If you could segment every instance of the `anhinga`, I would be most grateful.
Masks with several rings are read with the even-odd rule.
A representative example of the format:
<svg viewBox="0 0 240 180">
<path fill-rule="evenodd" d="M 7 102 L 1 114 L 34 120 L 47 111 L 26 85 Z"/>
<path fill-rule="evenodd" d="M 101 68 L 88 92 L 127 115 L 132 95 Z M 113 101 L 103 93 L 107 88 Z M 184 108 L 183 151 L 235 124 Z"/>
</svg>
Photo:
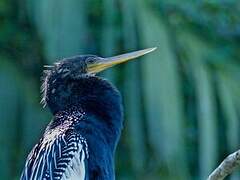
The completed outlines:
<svg viewBox="0 0 240 180">
<path fill-rule="evenodd" d="M 114 166 L 114 154 L 121 132 L 123 121 L 122 104 L 121 95 L 115 87 L 105 79 L 95 76 L 95 74 L 105 69 L 129 60 L 144 55 L 156 49 L 150 48 L 108 58 L 104 58 L 93 55 L 82 55 L 64 59 L 49 67 L 45 72 L 46 75 L 43 84 L 43 102 L 49 107 L 54 117 L 47 127 L 42 137 L 32 150 L 28 156 L 21 176 L 21 180 L 63 180 L 67 179 L 72 180 L 111 180 L 115 179 Z"/>
</svg>

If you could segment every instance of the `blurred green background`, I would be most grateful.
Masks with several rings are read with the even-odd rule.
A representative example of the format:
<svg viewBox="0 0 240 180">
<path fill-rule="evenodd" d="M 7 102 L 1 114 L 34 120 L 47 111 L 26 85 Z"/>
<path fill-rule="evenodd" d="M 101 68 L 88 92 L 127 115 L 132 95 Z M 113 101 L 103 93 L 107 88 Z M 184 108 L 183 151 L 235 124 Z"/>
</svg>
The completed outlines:
<svg viewBox="0 0 240 180">
<path fill-rule="evenodd" d="M 160 179 L 172 180 L 205 179 L 209 174 L 225 156 L 240 147 L 240 126 L 239 122 L 240 110 L 240 1 L 234 0 L 165 1 L 160 0 L 0 0 L 0 180 L 19 179 L 22 167 L 27 155 L 33 146 L 37 142 L 51 118 L 50 112 L 40 104 L 40 88 L 43 65 L 50 64 L 62 58 L 78 54 L 97 54 L 104 57 L 139 49 L 157 46 L 158 50 L 138 60 L 130 62 L 113 68 L 101 74 L 111 80 L 120 90 L 124 96 L 125 126 L 116 156 L 116 171 L 117 179 L 124 180 L 141 179 L 155 180 Z M 235 172 L 231 178 L 236 180 L 240 178 L 239 174 Z"/>
</svg>

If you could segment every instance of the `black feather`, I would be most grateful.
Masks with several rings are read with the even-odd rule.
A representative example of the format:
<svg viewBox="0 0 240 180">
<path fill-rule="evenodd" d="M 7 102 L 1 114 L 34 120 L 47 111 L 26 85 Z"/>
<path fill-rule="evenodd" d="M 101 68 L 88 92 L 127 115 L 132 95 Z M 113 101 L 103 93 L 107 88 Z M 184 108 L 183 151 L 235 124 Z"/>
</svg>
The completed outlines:
<svg viewBox="0 0 240 180">
<path fill-rule="evenodd" d="M 84 157 L 84 167 L 85 165 L 84 179 L 111 180 L 115 178 L 114 169 L 114 157 L 115 151 L 121 132 L 123 122 L 122 103 L 121 95 L 115 87 L 106 80 L 91 74 L 87 74 L 87 63 L 95 61 L 99 57 L 92 55 L 76 56 L 72 58 L 66 59 L 47 67 L 44 71 L 42 87 L 42 103 L 50 109 L 54 117 L 51 123 L 47 127 L 43 136 L 38 144 L 33 149 L 27 159 L 26 164 L 21 177 L 22 180 L 45 179 L 53 179 L 62 178 L 67 175 L 67 171 L 74 169 L 72 164 L 77 152 L 79 152 L 78 157 L 79 160 Z"/>
</svg>

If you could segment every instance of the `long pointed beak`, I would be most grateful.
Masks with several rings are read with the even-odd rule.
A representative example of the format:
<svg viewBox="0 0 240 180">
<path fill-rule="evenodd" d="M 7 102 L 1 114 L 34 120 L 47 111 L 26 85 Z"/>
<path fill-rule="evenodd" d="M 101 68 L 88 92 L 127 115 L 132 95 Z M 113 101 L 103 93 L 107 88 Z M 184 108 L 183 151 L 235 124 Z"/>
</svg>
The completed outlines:
<svg viewBox="0 0 240 180">
<path fill-rule="evenodd" d="M 124 54 L 111 57 L 106 58 L 102 58 L 97 61 L 93 64 L 90 64 L 88 67 L 88 72 L 93 73 L 97 73 L 115 65 L 131 60 L 144 55 L 153 51 L 157 48 L 155 47 L 153 48 L 149 48 L 132 52 Z"/>
</svg>

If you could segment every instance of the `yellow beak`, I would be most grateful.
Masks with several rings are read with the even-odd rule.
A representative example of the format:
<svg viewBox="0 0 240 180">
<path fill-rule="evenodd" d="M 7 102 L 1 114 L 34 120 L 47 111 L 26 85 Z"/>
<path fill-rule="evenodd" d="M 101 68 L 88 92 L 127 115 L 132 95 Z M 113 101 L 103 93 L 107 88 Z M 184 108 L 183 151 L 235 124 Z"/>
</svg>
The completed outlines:
<svg viewBox="0 0 240 180">
<path fill-rule="evenodd" d="M 153 48 L 149 48 L 141 50 L 128 53 L 111 57 L 107 58 L 101 58 L 94 63 L 88 65 L 88 72 L 91 73 L 97 73 L 102 71 L 108 68 L 113 66 L 136 58 L 142 56 L 155 50 L 157 48 L 155 47 Z"/>
</svg>

